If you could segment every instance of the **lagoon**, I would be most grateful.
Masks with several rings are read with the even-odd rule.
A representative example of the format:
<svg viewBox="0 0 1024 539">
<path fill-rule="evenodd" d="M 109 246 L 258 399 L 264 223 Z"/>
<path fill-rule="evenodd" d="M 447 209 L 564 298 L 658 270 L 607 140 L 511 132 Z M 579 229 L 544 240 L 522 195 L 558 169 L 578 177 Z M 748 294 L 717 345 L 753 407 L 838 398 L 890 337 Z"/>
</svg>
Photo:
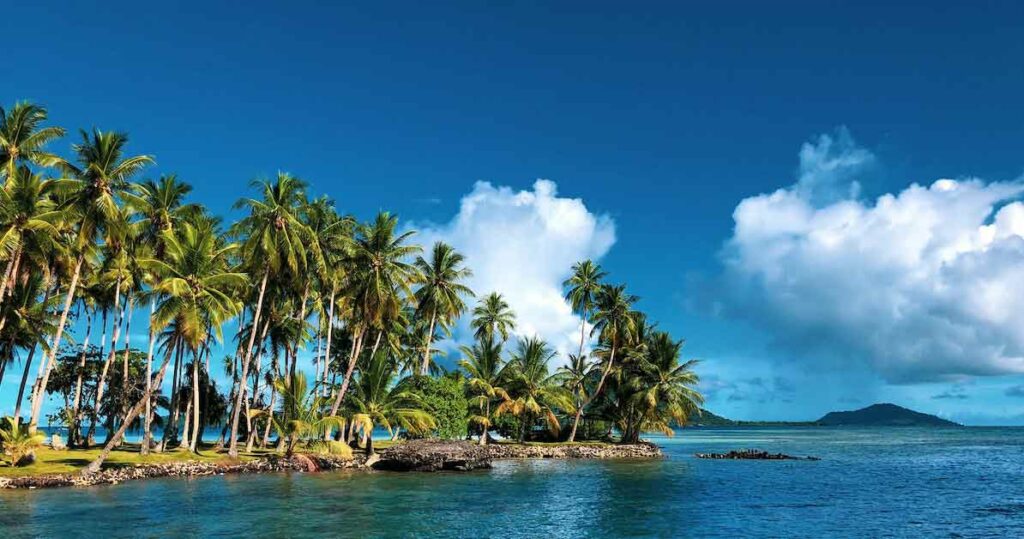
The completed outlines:
<svg viewBox="0 0 1024 539">
<path fill-rule="evenodd" d="M 688 428 L 673 438 L 654 437 L 669 457 L 660 461 L 543 461 L 497 462 L 492 470 L 466 473 L 427 473 L 344 472 L 162 479 L 102 487 L 0 492 L 0 524 L 5 537 L 74 536 L 143 537 L 236 536 L 249 531 L 260 536 L 457 537 L 735 537 L 743 536 L 822 537 L 1013 536 L 1024 528 L 1024 428 L 757 428 Z M 821 457 L 822 461 L 712 461 L 693 458 L 693 452 L 749 448 Z"/>
</svg>

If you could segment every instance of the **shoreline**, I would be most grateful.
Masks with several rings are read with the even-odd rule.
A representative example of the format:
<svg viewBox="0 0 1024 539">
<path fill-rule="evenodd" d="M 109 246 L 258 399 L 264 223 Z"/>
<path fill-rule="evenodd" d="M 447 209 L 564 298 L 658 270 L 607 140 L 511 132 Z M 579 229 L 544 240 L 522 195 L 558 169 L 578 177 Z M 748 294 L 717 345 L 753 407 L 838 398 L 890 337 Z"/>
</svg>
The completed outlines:
<svg viewBox="0 0 1024 539">
<path fill-rule="evenodd" d="M 660 447 L 650 442 L 630 444 L 592 443 L 556 444 L 531 444 L 495 443 L 481 446 L 472 441 L 416 440 L 390 446 L 372 455 L 356 452 L 351 459 L 311 453 L 296 453 L 290 456 L 271 454 L 245 460 L 209 462 L 189 460 L 114 466 L 88 476 L 76 472 L 17 476 L 0 476 L 0 490 L 100 486 L 147 479 L 178 477 L 188 478 L 230 474 L 235 475 L 290 472 L 316 473 L 341 470 L 418 472 L 465 471 L 490 468 L 492 462 L 510 460 L 636 460 L 659 459 L 665 457 Z"/>
</svg>

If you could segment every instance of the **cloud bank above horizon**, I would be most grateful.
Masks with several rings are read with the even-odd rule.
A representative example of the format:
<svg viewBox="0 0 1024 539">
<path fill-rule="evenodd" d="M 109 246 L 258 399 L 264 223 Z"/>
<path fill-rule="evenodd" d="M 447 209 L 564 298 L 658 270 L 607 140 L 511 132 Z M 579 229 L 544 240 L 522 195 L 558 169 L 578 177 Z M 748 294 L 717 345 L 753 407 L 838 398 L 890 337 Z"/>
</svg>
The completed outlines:
<svg viewBox="0 0 1024 539">
<path fill-rule="evenodd" d="M 728 315 L 744 318 L 769 332 L 776 344 L 805 361 L 849 363 L 868 367 L 889 383 L 937 382 L 1024 372 L 1024 255 L 1024 205 L 1018 199 L 1024 191 L 1021 182 L 986 182 L 979 179 L 940 179 L 926 186 L 913 184 L 897 193 L 888 193 L 871 200 L 862 199 L 857 178 L 876 162 L 873 153 L 856 145 L 845 129 L 834 135 L 823 135 L 802 147 L 797 181 L 793 185 L 742 200 L 734 210 L 734 229 L 721 254 L 725 269 L 720 308 Z"/>
<path fill-rule="evenodd" d="M 580 320 L 563 297 L 562 282 L 570 275 L 572 264 L 584 259 L 598 259 L 605 255 L 615 242 L 615 224 L 609 216 L 591 212 L 581 199 L 560 197 L 555 182 L 539 178 L 529 190 L 517 190 L 483 181 L 476 182 L 470 192 L 462 197 L 458 213 L 445 225 L 417 224 L 420 230 L 418 240 L 427 248 L 436 241 L 448 242 L 466 257 L 466 264 L 473 272 L 467 283 L 479 297 L 494 291 L 502 293 L 516 315 L 516 336 L 540 336 L 560 352 L 561 359 L 578 348 Z M 468 341 L 468 312 L 456 330 L 458 341 Z M 471 309 L 477 300 L 470 298 L 467 302 Z"/>
</svg>

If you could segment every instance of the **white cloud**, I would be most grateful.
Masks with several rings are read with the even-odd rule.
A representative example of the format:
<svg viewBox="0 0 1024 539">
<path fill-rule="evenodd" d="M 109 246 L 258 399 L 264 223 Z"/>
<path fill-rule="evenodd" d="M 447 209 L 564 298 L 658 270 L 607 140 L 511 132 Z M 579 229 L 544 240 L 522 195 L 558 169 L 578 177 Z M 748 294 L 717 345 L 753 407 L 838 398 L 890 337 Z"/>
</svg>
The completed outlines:
<svg viewBox="0 0 1024 539">
<path fill-rule="evenodd" d="M 587 258 L 596 259 L 604 255 L 615 241 L 615 225 L 608 216 L 593 214 L 580 199 L 558 197 L 556 184 L 548 180 L 537 180 L 531 190 L 516 191 L 509 187 L 496 187 L 487 182 L 477 182 L 470 193 L 462 198 L 459 211 L 447 225 L 419 225 L 418 239 L 427 249 L 434 241 L 443 240 L 465 255 L 467 264 L 474 273 L 468 284 L 480 297 L 492 291 L 501 292 L 517 315 L 517 335 L 527 336 L 540 335 L 564 355 L 578 346 L 580 321 L 564 299 L 561 283 L 567 278 L 574 263 Z M 464 334 L 469 320 L 464 320 L 461 327 Z"/>
<path fill-rule="evenodd" d="M 941 179 L 928 186 L 913 184 L 897 194 L 886 194 L 873 201 L 858 200 L 859 185 L 853 180 L 874 158 L 842 132 L 837 138 L 823 136 L 802 148 L 799 180 L 793 186 L 742 200 L 734 211 L 735 229 L 723 252 L 726 271 L 729 312 L 738 313 L 769 329 L 779 343 L 807 357 L 864 361 L 889 382 L 906 383 L 1024 372 L 1024 204 L 1016 200 L 1024 190 L 1022 183 L 988 183 L 975 179 L 957 180 Z"/>
</svg>

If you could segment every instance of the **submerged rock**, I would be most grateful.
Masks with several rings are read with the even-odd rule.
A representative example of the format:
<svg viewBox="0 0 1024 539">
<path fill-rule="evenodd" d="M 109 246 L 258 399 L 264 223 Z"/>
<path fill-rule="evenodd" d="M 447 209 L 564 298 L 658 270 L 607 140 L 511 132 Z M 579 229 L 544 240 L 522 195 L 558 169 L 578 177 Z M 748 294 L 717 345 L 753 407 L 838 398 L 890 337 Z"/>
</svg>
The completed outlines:
<svg viewBox="0 0 1024 539">
<path fill-rule="evenodd" d="M 816 461 L 821 459 L 819 457 L 809 456 L 804 457 L 788 455 L 781 453 L 770 453 L 766 451 L 754 449 L 748 449 L 744 450 L 735 450 L 724 453 L 696 453 L 695 457 L 703 459 L 745 460 L 805 460 Z"/>
<path fill-rule="evenodd" d="M 374 469 L 396 471 L 463 471 L 490 468 L 491 457 L 486 448 L 474 443 L 465 441 L 431 440 L 414 440 L 387 448 L 379 453 L 379 458 L 371 464 Z"/>
</svg>

